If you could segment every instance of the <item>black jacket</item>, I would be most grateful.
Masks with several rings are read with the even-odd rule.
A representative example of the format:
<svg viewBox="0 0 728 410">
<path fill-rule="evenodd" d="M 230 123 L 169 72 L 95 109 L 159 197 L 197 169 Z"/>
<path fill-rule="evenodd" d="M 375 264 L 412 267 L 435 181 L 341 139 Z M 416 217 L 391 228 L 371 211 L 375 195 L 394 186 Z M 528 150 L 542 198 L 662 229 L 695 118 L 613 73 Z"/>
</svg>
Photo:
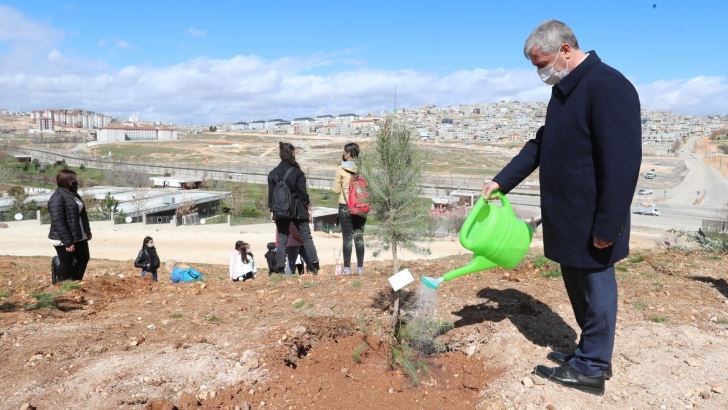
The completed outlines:
<svg viewBox="0 0 728 410">
<path fill-rule="evenodd" d="M 66 248 L 76 242 L 83 240 L 83 233 L 91 234 L 85 203 L 82 211 L 80 213 L 75 198 L 82 201 L 79 195 L 64 188 L 59 187 L 49 199 L 47 205 L 51 221 L 51 225 L 48 238 L 52 240 L 60 240 Z M 81 229 L 81 225 L 79 219 L 83 225 L 83 232 Z"/>
<path fill-rule="evenodd" d="M 151 248 L 145 247 L 141 249 L 137 257 L 134 262 L 134 266 L 138 268 L 144 269 L 148 271 L 157 271 L 160 265 L 160 260 L 156 252 L 156 248 Z M 151 265 L 147 269 L 147 264 Z"/>
<path fill-rule="evenodd" d="M 286 182 L 292 194 L 296 209 L 295 219 L 303 219 L 308 220 L 308 215 L 307 208 L 310 202 L 309 196 L 306 189 L 306 176 L 300 168 L 294 168 L 287 178 Z M 273 175 L 277 175 L 279 179 L 283 178 L 287 170 L 294 167 L 285 161 L 281 161 L 268 175 L 268 207 L 272 210 L 272 196 L 275 185 L 275 179 Z"/>
<path fill-rule="evenodd" d="M 602 62 L 592 50 L 586 59 L 555 86 L 548 105 L 545 124 L 512 161 L 494 179 L 505 193 L 509 192 L 538 167 L 540 171 L 541 205 L 545 257 L 566 265 L 585 268 L 600 268 L 609 266 L 629 255 L 630 207 L 639 174 L 641 159 L 641 118 L 639 97 L 633 85 L 618 71 Z M 593 236 L 614 243 L 613 246 L 600 250 L 593 246 Z"/>
</svg>

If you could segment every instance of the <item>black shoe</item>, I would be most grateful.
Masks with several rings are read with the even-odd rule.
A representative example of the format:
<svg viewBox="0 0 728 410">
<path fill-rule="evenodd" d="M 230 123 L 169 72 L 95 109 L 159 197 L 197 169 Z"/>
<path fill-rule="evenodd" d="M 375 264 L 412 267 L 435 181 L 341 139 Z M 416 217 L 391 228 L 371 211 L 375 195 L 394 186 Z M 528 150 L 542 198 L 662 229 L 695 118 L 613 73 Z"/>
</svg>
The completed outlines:
<svg viewBox="0 0 728 410">
<path fill-rule="evenodd" d="M 567 364 L 570 358 L 571 354 L 568 354 L 555 351 L 552 351 L 547 354 L 547 358 L 558 365 L 562 365 Z M 611 379 L 612 375 L 612 369 L 611 365 L 602 370 L 606 381 L 607 380 Z"/>
<path fill-rule="evenodd" d="M 312 271 L 313 275 L 317 275 L 320 268 L 318 260 L 317 262 L 312 262 L 313 269 Z"/>
<path fill-rule="evenodd" d="M 562 385 L 573 388 L 592 394 L 600 396 L 604 394 L 605 381 L 604 376 L 589 377 L 582 374 L 573 369 L 568 363 L 559 367 L 553 368 L 541 365 L 536 366 L 534 373 L 549 380 Z"/>
</svg>

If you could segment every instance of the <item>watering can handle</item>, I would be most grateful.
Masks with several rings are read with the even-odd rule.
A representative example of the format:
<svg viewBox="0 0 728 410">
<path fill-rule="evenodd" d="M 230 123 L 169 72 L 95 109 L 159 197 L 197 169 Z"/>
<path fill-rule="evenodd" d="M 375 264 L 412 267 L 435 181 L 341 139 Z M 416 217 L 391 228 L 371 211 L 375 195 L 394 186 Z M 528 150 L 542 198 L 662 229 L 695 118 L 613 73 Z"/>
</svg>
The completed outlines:
<svg viewBox="0 0 728 410">
<path fill-rule="evenodd" d="M 492 192 L 488 198 L 488 200 L 497 195 L 499 198 L 501 202 L 503 209 L 507 209 L 509 212 L 513 212 L 512 207 L 509 201 L 506 197 L 501 191 L 497 190 Z M 482 198 L 481 196 L 481 200 L 486 201 Z"/>
</svg>

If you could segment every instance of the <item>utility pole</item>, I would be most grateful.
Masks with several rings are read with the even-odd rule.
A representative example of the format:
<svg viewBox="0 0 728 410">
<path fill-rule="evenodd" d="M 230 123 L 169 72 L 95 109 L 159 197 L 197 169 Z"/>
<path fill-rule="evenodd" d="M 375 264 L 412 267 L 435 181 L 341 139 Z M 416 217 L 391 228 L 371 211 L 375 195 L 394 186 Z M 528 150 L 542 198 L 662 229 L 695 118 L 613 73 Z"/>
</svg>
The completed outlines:
<svg viewBox="0 0 728 410">
<path fill-rule="evenodd" d="M 393 113 L 396 114 L 397 98 L 397 86 L 395 82 L 394 99 L 394 104 L 393 109 L 394 107 Z"/>
</svg>

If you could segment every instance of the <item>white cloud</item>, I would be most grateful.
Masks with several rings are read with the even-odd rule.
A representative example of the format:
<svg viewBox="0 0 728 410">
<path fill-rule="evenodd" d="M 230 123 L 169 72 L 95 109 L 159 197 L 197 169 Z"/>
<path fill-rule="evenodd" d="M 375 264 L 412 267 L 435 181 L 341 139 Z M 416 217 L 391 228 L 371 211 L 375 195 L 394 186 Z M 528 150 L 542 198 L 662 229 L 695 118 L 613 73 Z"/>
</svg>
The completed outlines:
<svg viewBox="0 0 728 410">
<path fill-rule="evenodd" d="M 700 76 L 690 79 L 668 80 L 661 80 L 648 84 L 637 85 L 638 90 L 643 108 L 666 110 L 687 114 L 699 115 L 712 114 L 723 114 L 728 113 L 728 77 L 710 77 Z"/>
<path fill-rule="evenodd" d="M 366 60 L 360 59 L 347 59 L 341 62 L 346 65 L 358 66 L 362 66 L 366 65 Z"/>
<path fill-rule="evenodd" d="M 115 45 L 116 48 L 122 49 L 126 49 L 131 47 L 131 46 L 127 41 L 121 40 L 117 40 L 114 45 Z"/>
<path fill-rule="evenodd" d="M 103 38 L 97 42 L 97 45 L 100 47 L 105 47 L 107 44 L 107 40 Z"/>
<path fill-rule="evenodd" d="M 416 107 L 426 102 L 439 105 L 507 100 L 547 101 L 551 89 L 542 83 L 533 69 L 472 69 L 442 73 L 420 70 L 384 70 L 361 65 L 334 70 L 335 62 L 343 62 L 341 53 L 318 54 L 304 57 L 285 57 L 273 60 L 240 55 L 225 59 L 197 58 L 169 66 L 137 65 L 115 68 L 102 61 L 84 60 L 64 55 L 60 42 L 64 32 L 33 22 L 13 9 L 0 5 L 0 41 L 10 43 L 8 50 L 0 53 L 0 106 L 20 110 L 31 110 L 43 107 L 78 107 L 124 117 L 137 108 L 146 119 L 170 122 L 209 123 L 246 119 L 251 116 L 259 118 L 289 118 L 306 115 L 377 112 L 382 109 L 391 109 L 396 83 L 398 106 Z M 691 114 L 727 113 L 728 109 L 728 79 L 724 77 L 698 77 L 690 79 L 666 80 L 637 85 L 644 109 L 664 109 Z M 121 39 L 109 37 L 98 45 L 129 45 Z M 327 65 L 328 75 L 313 75 L 310 70 Z M 359 63 L 354 58 L 345 64 Z M 47 60 L 52 64 L 37 64 Z"/>
<path fill-rule="evenodd" d="M 193 27 L 191 27 L 188 31 L 189 34 L 196 37 L 202 37 L 206 35 L 207 34 L 206 30 L 202 29 L 197 29 Z"/>
</svg>

